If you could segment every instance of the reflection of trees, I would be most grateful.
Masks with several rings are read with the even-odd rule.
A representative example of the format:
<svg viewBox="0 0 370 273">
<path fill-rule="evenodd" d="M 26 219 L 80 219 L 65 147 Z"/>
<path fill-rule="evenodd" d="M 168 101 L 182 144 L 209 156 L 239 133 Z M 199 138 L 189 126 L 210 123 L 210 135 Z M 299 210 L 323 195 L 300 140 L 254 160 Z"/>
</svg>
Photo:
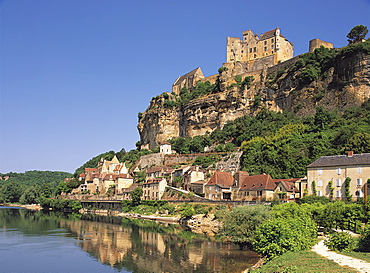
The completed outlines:
<svg viewBox="0 0 370 273">
<path fill-rule="evenodd" d="M 133 272 L 231 272 L 234 268 L 237 273 L 245 270 L 248 266 L 256 262 L 258 258 L 256 254 L 235 250 L 235 246 L 223 244 L 209 240 L 204 235 L 191 233 L 179 225 L 159 224 L 152 221 L 137 219 L 130 219 L 92 215 L 75 215 L 69 214 L 69 220 L 60 213 L 46 213 L 15 209 L 17 210 L 0 210 L 0 221 L 5 228 L 16 228 L 25 233 L 40 234 L 48 233 L 52 230 L 65 230 L 69 231 L 66 236 L 76 237 L 81 248 L 102 263 L 107 264 L 119 270 L 123 269 Z"/>
</svg>

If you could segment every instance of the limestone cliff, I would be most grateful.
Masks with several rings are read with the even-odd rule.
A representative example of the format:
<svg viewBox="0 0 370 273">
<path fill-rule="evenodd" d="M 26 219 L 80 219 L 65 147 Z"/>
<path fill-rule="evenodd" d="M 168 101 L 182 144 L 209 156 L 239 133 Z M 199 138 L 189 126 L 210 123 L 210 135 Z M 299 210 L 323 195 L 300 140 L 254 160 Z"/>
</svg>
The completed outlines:
<svg viewBox="0 0 370 273">
<path fill-rule="evenodd" d="M 272 67 L 252 72 L 243 72 L 239 75 L 243 78 L 253 75 L 254 79 L 251 85 L 242 86 L 235 83 L 235 69 L 231 68 L 220 72 L 217 82 L 218 92 L 194 99 L 183 105 L 173 105 L 165 103 L 166 99 L 174 102 L 177 97 L 170 93 L 153 98 L 149 107 L 141 116 L 138 126 L 142 144 L 152 148 L 173 137 L 192 137 L 214 131 L 216 128 L 222 129 L 226 122 L 245 115 L 253 115 L 263 107 L 276 111 L 288 110 L 293 111 L 302 116 L 314 114 L 316 106 L 322 106 L 330 110 L 336 109 L 342 111 L 352 106 L 362 104 L 370 95 L 370 59 L 369 52 L 365 50 L 358 50 L 336 55 L 322 70 L 317 78 L 305 83 L 302 76 L 305 68 L 298 69 L 296 64 L 301 58 L 297 57 Z"/>
</svg>

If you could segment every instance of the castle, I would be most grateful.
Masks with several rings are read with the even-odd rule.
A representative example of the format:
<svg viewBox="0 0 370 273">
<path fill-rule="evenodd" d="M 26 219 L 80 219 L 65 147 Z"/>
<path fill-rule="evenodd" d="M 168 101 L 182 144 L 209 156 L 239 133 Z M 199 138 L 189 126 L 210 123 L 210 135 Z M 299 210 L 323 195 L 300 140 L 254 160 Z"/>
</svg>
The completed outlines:
<svg viewBox="0 0 370 273">
<path fill-rule="evenodd" d="M 252 30 L 247 30 L 242 32 L 242 40 L 238 37 L 227 37 L 226 54 L 226 61 L 222 66 L 228 69 L 230 76 L 241 75 L 241 74 L 257 72 L 265 68 L 271 67 L 288 60 L 292 59 L 294 54 L 294 45 L 281 34 L 280 28 L 275 29 L 259 35 L 255 34 Z M 178 77 L 172 86 L 172 92 L 178 95 L 181 89 L 185 87 L 189 90 L 192 90 L 196 85 L 198 81 L 208 81 L 212 83 L 216 81 L 218 74 L 207 77 L 204 76 L 200 66 L 184 75 Z M 315 48 L 322 46 L 329 48 L 333 48 L 333 44 L 319 39 L 314 39 L 310 41 L 309 52 L 313 52 Z"/>
</svg>

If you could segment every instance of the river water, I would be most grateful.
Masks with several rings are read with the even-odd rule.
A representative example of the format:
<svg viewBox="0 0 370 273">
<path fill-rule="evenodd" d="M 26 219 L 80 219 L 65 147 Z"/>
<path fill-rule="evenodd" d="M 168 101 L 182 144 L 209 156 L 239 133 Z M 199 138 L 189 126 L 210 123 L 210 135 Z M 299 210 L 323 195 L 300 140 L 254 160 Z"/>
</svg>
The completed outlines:
<svg viewBox="0 0 370 273">
<path fill-rule="evenodd" d="M 143 220 L 91 215 L 66 214 L 51 212 L 34 211 L 18 208 L 0 207 L 0 273 L 13 273 L 88 272 L 172 272 L 241 272 L 258 261 L 258 257 L 255 252 L 246 250 L 241 251 L 234 245 L 220 243 L 202 234 L 195 234 L 178 225 L 162 224 L 147 220 Z"/>
</svg>

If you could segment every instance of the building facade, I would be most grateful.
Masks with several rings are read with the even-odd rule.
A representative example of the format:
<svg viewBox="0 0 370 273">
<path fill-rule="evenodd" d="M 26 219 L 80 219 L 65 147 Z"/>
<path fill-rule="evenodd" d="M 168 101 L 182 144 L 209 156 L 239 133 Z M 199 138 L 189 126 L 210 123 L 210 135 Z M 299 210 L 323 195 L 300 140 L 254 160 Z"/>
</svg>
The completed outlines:
<svg viewBox="0 0 370 273">
<path fill-rule="evenodd" d="M 346 191 L 345 184 L 346 179 L 350 178 L 349 190 L 353 200 L 367 196 L 368 190 L 367 180 L 370 178 L 370 153 L 356 154 L 349 151 L 347 155 L 323 156 L 307 166 L 307 186 L 308 194 L 312 195 L 315 193 L 319 196 L 331 197 L 336 200 L 345 200 L 346 197 L 345 192 Z"/>
</svg>

